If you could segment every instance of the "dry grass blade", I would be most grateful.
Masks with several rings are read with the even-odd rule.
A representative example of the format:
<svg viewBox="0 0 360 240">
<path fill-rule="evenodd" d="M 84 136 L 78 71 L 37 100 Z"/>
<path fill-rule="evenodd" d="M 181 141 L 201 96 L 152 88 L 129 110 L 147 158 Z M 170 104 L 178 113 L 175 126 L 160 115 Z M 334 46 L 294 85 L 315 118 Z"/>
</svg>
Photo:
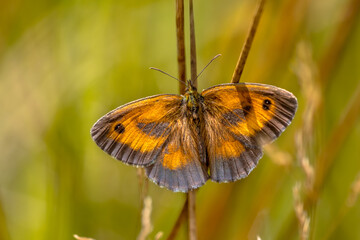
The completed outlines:
<svg viewBox="0 0 360 240">
<path fill-rule="evenodd" d="M 254 16 L 252 24 L 247 36 L 246 40 L 244 44 L 240 55 L 236 66 L 232 77 L 232 83 L 238 83 L 242 74 L 248 55 L 258 26 L 262 12 L 265 1 L 266 0 L 260 0 L 257 9 L 255 16 Z"/>
</svg>

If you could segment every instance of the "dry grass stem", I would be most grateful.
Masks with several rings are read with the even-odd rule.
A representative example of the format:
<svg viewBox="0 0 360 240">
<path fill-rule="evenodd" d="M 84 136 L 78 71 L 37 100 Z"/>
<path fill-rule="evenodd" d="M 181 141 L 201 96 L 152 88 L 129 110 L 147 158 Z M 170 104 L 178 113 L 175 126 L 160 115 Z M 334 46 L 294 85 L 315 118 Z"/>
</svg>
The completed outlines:
<svg viewBox="0 0 360 240">
<path fill-rule="evenodd" d="M 300 195 L 301 185 L 302 184 L 298 183 L 294 186 L 293 190 L 294 204 L 295 213 L 299 223 L 299 227 L 300 239 L 304 240 L 308 239 L 309 233 L 310 220 L 307 213 L 304 209 L 304 205 L 302 201 Z"/>
<path fill-rule="evenodd" d="M 347 199 L 347 204 L 349 207 L 353 207 L 357 201 L 360 193 L 360 173 L 359 173 L 356 178 L 356 179 L 352 185 L 351 191 Z"/>
<path fill-rule="evenodd" d="M 311 46 L 307 43 L 302 41 L 298 43 L 296 50 L 296 61 L 293 67 L 293 72 L 297 75 L 302 92 L 306 101 L 305 107 L 306 107 L 303 115 L 303 119 L 302 130 L 306 136 L 311 136 L 313 133 L 314 117 L 315 113 L 319 107 L 321 99 L 321 95 L 320 88 L 316 82 L 316 76 L 317 76 L 315 64 L 313 60 Z"/>
<path fill-rule="evenodd" d="M 315 136 L 314 135 L 314 129 L 316 112 L 319 111 L 322 99 L 321 90 L 316 80 L 317 76 L 315 63 L 312 54 L 312 50 L 309 44 L 303 41 L 298 43 L 296 50 L 296 60 L 293 69 L 298 78 L 301 89 L 305 99 L 305 107 L 301 126 L 295 135 L 295 141 L 297 152 L 297 158 L 303 171 L 305 174 L 305 192 L 307 197 L 312 195 L 312 191 L 315 177 L 315 171 L 310 161 L 311 152 Z M 301 210 L 304 211 L 304 204 L 307 211 L 308 209 L 307 199 L 301 205 L 302 210 L 299 205 L 295 205 L 296 215 L 300 224 L 300 234 L 302 239 L 307 239 L 309 235 L 309 226 L 310 221 L 306 222 L 304 219 L 300 219 Z M 311 224 L 315 224 L 313 220 Z M 294 192 L 294 198 L 296 193 Z M 314 229 L 314 225 L 311 229 Z"/>
<path fill-rule="evenodd" d="M 146 195 L 147 197 L 148 189 L 148 185 L 149 181 L 148 180 L 145 176 L 145 172 L 144 168 L 138 168 L 137 170 L 138 182 L 139 186 L 140 204 L 140 209 L 143 209 L 143 205 L 145 197 Z"/>
<path fill-rule="evenodd" d="M 163 232 L 159 232 L 155 235 L 154 240 L 160 240 L 163 236 L 164 235 Z"/>
<path fill-rule="evenodd" d="M 196 47 L 195 28 L 194 19 L 193 0 L 189 0 L 190 26 L 190 59 L 191 75 L 191 79 L 193 82 L 194 86 L 197 86 L 197 64 Z"/>
<path fill-rule="evenodd" d="M 184 82 L 186 81 L 186 73 L 185 52 L 185 43 L 184 22 L 184 1 L 182 0 L 176 0 L 176 22 L 177 44 L 177 51 L 178 73 L 178 79 Z M 185 91 L 185 87 L 184 85 L 180 83 L 179 86 L 179 90 L 182 95 Z"/>
<path fill-rule="evenodd" d="M 187 217 L 188 205 L 188 200 L 187 198 L 182 209 L 168 237 L 167 240 L 171 240 L 175 239 L 176 236 L 180 227 L 186 218 Z"/>
<path fill-rule="evenodd" d="M 287 152 L 283 151 L 275 144 L 270 144 L 263 147 L 266 153 L 274 163 L 280 166 L 287 167 L 289 167 L 292 163 L 292 156 Z"/>
<path fill-rule="evenodd" d="M 188 201 L 188 222 L 189 226 L 187 227 L 189 228 L 188 232 L 189 240 L 196 240 L 197 238 L 197 230 L 195 210 L 196 202 L 196 190 L 191 190 L 193 191 L 189 191 L 187 195 Z"/>
<path fill-rule="evenodd" d="M 176 26 L 177 34 L 178 60 L 179 80 L 186 82 L 186 69 L 185 54 L 184 19 L 184 4 L 183 0 L 176 0 Z M 178 230 L 182 223 L 185 218 L 186 214 L 188 214 L 189 227 L 188 231 L 190 240 L 196 239 L 196 230 L 195 207 L 195 192 L 190 191 L 187 195 L 187 199 L 181 212 L 173 228 L 172 229 L 168 239 L 173 239 L 176 237 Z M 190 24 L 191 64 L 191 72 L 192 80 L 196 79 L 196 57 L 195 36 L 195 32 L 193 10 L 193 4 L 190 0 Z M 185 86 L 181 82 L 179 86 L 180 94 L 183 94 L 185 90 Z"/>
<path fill-rule="evenodd" d="M 151 217 L 152 205 L 152 201 L 151 197 L 147 196 L 144 200 L 144 206 L 142 210 L 142 216 L 141 220 L 142 226 L 141 230 L 137 238 L 137 240 L 145 240 L 147 237 L 151 232 L 153 228 L 152 224 L 151 223 Z"/>
<path fill-rule="evenodd" d="M 190 38 L 191 66 L 191 77 L 192 81 L 196 80 L 197 74 L 196 42 L 195 37 L 194 11 L 193 8 L 193 0 L 189 0 L 189 5 L 190 27 Z M 197 231 L 196 216 L 195 212 L 196 200 L 196 190 L 192 190 L 187 193 L 188 205 L 188 236 L 189 240 L 196 240 L 197 238 Z M 196 81 L 192 83 L 196 86 Z"/>
<path fill-rule="evenodd" d="M 306 42 L 301 42 L 297 45 L 296 60 L 293 69 L 297 76 L 305 99 L 305 109 L 303 115 L 302 124 L 295 136 L 295 140 L 297 151 L 297 157 L 306 177 L 306 182 L 305 186 L 308 191 L 312 188 L 314 180 L 314 169 L 310 162 L 308 155 L 312 145 L 314 136 L 314 128 L 315 112 L 319 110 L 321 99 L 321 92 L 315 80 L 316 76 L 315 65 L 313 61 L 311 48 Z"/>
<path fill-rule="evenodd" d="M 260 0 L 251 26 L 250 28 L 244 44 L 237 63 L 233 74 L 231 82 L 234 83 L 238 83 L 240 80 L 246 61 L 256 32 L 260 19 L 262 12 L 264 6 L 265 0 Z"/>
<path fill-rule="evenodd" d="M 78 240 L 96 240 L 92 238 L 82 237 L 81 237 L 76 234 L 74 234 L 73 237 Z"/>
<path fill-rule="evenodd" d="M 314 181 L 314 169 L 312 165 L 310 163 L 308 157 L 303 157 L 300 162 L 302 168 L 306 176 L 306 186 L 307 190 L 310 190 Z"/>
</svg>

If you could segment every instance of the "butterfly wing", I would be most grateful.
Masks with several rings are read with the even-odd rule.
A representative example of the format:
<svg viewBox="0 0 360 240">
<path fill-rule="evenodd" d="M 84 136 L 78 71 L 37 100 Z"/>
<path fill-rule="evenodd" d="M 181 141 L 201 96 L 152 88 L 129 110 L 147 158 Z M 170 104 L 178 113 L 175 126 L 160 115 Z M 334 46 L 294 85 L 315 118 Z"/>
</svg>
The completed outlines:
<svg viewBox="0 0 360 240">
<path fill-rule="evenodd" d="M 205 184 L 209 177 L 207 171 L 205 149 L 203 141 L 200 137 L 199 127 L 191 121 L 193 120 L 188 118 L 184 115 L 177 120 L 169 137 L 168 142 L 161 153 L 158 160 L 152 165 L 146 168 L 146 173 L 149 178 L 157 184 L 176 192 L 186 192 L 192 189 L 195 189 Z M 183 110 L 186 111 L 185 104 Z"/>
<path fill-rule="evenodd" d="M 260 84 L 236 83 L 238 84 L 228 84 L 218 85 L 205 90 L 201 93 L 205 100 L 203 102 L 205 126 L 204 136 L 209 161 L 210 175 L 212 180 L 219 182 L 233 181 L 247 176 L 253 168 L 257 165 L 258 161 L 262 156 L 262 145 L 270 142 L 276 139 L 285 129 L 290 123 L 293 118 L 297 108 L 297 99 L 293 94 L 280 88 L 268 85 Z"/>
<path fill-rule="evenodd" d="M 208 177 L 207 173 L 201 162 L 205 162 L 205 156 L 200 156 L 200 147 L 198 142 L 199 134 L 194 134 L 192 127 L 188 126 L 185 116 L 183 100 L 181 96 L 177 95 L 158 95 L 137 100 L 119 107 L 105 115 L 96 122 L 91 130 L 92 137 L 97 145 L 103 150 L 115 158 L 127 164 L 146 167 L 147 174 L 150 179 L 161 186 L 164 186 L 174 191 L 183 191 L 203 185 Z"/>
</svg>

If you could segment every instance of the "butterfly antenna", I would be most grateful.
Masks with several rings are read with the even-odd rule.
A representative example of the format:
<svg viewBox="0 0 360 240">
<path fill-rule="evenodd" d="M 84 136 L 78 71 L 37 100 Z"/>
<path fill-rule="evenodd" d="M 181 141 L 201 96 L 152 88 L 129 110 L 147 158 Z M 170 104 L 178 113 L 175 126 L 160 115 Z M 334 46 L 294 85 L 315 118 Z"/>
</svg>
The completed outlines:
<svg viewBox="0 0 360 240">
<path fill-rule="evenodd" d="M 201 71 L 196 77 L 193 81 L 192 79 L 192 82 L 195 82 L 207 67 L 216 59 L 222 55 L 220 54 L 218 54 L 212 58 L 209 62 Z"/>
<path fill-rule="evenodd" d="M 160 72 L 178 81 L 184 84 L 185 86 L 185 82 L 181 80 L 180 80 L 173 76 L 157 68 L 151 67 L 149 69 L 155 70 Z"/>
</svg>

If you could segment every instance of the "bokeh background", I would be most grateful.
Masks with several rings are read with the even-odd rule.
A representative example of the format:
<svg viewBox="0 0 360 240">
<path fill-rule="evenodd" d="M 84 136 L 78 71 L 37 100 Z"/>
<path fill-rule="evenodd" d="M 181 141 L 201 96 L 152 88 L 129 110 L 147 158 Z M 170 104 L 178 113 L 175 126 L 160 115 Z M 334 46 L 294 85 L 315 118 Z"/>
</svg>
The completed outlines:
<svg viewBox="0 0 360 240">
<path fill-rule="evenodd" d="M 0 240 L 16 239 L 73 239 L 73 234 L 99 239 L 135 239 L 141 230 L 141 186 L 136 169 L 113 159 L 100 150 L 93 142 L 89 133 L 92 124 L 100 117 L 115 107 L 136 99 L 156 94 L 178 92 L 178 82 L 148 68 L 157 67 L 177 77 L 175 15 L 175 1 L 157 0 L 122 1 L 26 1 L 1 1 L 0 15 Z M 199 239 L 279 239 L 360 239 L 360 204 L 357 198 L 360 190 L 360 17 L 358 0 L 276 0 L 267 2 L 241 81 L 273 84 L 293 92 L 298 97 L 299 107 L 293 122 L 277 141 L 266 147 L 264 156 L 257 167 L 247 178 L 234 183 L 221 184 L 209 182 L 198 190 L 196 205 L 197 222 Z M 195 22 L 199 70 L 218 52 L 223 55 L 206 69 L 199 80 L 199 89 L 222 83 L 229 82 L 256 7 L 256 2 L 248 0 L 203 1 L 195 1 Z M 148 193 L 152 200 L 151 222 L 153 230 L 147 239 L 153 239 L 160 230 L 164 240 L 168 236 L 184 204 L 185 194 L 173 193 L 149 182 Z M 186 227 L 181 227 L 178 239 L 186 239 Z"/>
</svg>

